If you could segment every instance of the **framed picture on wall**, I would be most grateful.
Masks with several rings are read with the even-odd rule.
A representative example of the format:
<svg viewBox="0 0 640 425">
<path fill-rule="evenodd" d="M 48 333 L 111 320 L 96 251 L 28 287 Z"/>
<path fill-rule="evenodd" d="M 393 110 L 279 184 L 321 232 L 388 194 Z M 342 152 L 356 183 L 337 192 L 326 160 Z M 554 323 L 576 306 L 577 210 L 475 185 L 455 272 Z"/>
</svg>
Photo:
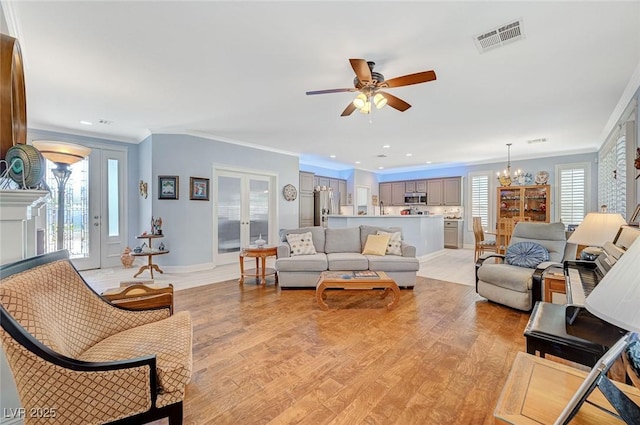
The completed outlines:
<svg viewBox="0 0 640 425">
<path fill-rule="evenodd" d="M 190 200 L 200 200 L 209 201 L 209 178 L 190 177 Z"/>
<path fill-rule="evenodd" d="M 176 200 L 179 199 L 179 176 L 158 176 L 158 199 L 172 199 Z"/>
<path fill-rule="evenodd" d="M 635 209 L 630 219 L 629 220 L 629 225 L 634 226 L 640 226 L 640 204 L 638 204 Z"/>
</svg>

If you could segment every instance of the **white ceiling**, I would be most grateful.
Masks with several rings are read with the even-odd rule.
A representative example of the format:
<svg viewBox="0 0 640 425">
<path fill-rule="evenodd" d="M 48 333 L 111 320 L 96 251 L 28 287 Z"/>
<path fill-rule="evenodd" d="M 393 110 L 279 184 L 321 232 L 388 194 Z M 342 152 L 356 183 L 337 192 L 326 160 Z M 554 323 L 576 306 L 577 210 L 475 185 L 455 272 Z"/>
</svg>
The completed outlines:
<svg viewBox="0 0 640 425">
<path fill-rule="evenodd" d="M 640 1 L 576 2 L 512 2 L 290 1 L 286 2 L 152 1 L 145 2 L 49 1 L 1 1 L 10 34 L 19 37 L 25 60 L 29 127 L 138 143 L 151 133 L 186 133 L 300 154 L 301 162 L 338 169 L 352 168 L 388 172 L 448 165 L 504 161 L 507 143 L 512 143 L 512 159 L 597 151 L 611 126 L 610 119 L 630 83 L 634 92 L 640 72 Z M 433 69 L 439 78 L 433 82 L 388 90 L 414 106 L 403 113 L 387 107 L 368 116 L 356 112 L 346 119 L 339 115 L 355 95 L 349 92 L 306 97 L 305 91 L 351 87 L 354 74 L 347 59 L 362 58 L 376 62 L 376 70 L 387 78 Z M 526 38 L 481 54 L 475 47 L 473 36 L 520 18 Z M 546 143 L 528 145 L 527 140 L 546 138 Z M 93 127 L 80 124 L 81 119 L 93 122 Z M 100 119 L 112 121 L 111 125 L 98 124 Z"/>
</svg>

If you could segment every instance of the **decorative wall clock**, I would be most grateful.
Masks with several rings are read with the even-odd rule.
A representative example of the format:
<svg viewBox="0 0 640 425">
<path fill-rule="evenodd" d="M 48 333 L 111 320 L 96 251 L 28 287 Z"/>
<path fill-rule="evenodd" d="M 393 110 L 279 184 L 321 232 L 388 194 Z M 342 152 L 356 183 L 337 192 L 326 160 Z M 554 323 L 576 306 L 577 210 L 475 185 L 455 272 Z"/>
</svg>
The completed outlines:
<svg viewBox="0 0 640 425">
<path fill-rule="evenodd" d="M 297 197 L 297 191 L 295 187 L 291 184 L 288 184 L 284 186 L 283 190 L 283 194 L 284 198 L 288 201 L 294 201 Z"/>
</svg>

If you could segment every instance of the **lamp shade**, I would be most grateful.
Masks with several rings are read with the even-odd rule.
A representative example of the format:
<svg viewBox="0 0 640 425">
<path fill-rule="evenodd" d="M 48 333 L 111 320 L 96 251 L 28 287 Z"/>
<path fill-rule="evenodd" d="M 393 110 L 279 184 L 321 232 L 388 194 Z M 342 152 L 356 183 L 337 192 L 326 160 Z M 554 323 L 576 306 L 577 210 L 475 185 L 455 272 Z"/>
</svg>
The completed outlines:
<svg viewBox="0 0 640 425">
<path fill-rule="evenodd" d="M 32 142 L 33 146 L 47 159 L 55 163 L 71 165 L 87 157 L 91 153 L 91 149 L 84 146 L 74 144 L 65 142 L 40 140 Z"/>
<path fill-rule="evenodd" d="M 569 238 L 567 242 L 579 245 L 602 247 L 607 242 L 613 241 L 620 227 L 627 223 L 620 213 L 588 213 L 582 222 Z"/>
<path fill-rule="evenodd" d="M 585 301 L 585 305 L 588 311 L 604 320 L 621 328 L 636 333 L 640 332 L 640 275 L 640 238 L 637 238 L 629 248 L 620 258 L 592 291 Z"/>
</svg>

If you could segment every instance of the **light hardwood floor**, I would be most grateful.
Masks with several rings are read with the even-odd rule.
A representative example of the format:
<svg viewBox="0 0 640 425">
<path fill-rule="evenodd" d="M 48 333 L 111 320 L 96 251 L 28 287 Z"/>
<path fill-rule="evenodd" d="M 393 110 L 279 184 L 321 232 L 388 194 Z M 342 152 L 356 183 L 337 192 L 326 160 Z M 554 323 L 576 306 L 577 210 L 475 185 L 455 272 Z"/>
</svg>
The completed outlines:
<svg viewBox="0 0 640 425">
<path fill-rule="evenodd" d="M 476 294 L 472 286 L 419 277 L 414 290 L 402 290 L 399 307 L 389 312 L 385 309 L 388 300 L 381 300 L 374 291 L 351 292 L 329 291 L 327 301 L 332 309 L 324 312 L 317 306 L 314 289 L 280 291 L 271 279 L 265 287 L 249 283 L 237 285 L 237 271 L 233 280 L 198 286 L 201 276 L 191 277 L 186 285 L 192 287 L 175 291 L 175 310 L 190 310 L 194 321 L 193 358 L 193 377 L 186 390 L 184 424 L 493 424 L 493 411 L 516 352 L 524 350 L 523 330 L 528 320 L 528 314 L 487 302 Z M 84 273 L 96 288 L 113 284 L 122 273 L 116 270 Z M 454 260 L 445 256 L 465 256 L 461 249 L 424 263 L 420 274 L 434 273 L 439 264 Z M 473 251 L 468 250 L 468 262 L 473 263 Z M 132 276 L 132 269 L 127 269 L 125 276 Z M 467 265 L 457 264 L 453 268 L 461 269 Z"/>
</svg>

